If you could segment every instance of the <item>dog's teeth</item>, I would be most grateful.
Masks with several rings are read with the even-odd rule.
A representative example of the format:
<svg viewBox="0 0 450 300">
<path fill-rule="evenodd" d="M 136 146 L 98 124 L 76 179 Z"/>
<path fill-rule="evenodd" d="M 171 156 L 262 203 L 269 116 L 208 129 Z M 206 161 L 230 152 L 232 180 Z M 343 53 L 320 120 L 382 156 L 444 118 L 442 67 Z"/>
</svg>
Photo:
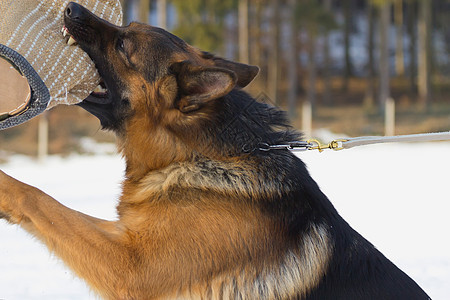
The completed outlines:
<svg viewBox="0 0 450 300">
<path fill-rule="evenodd" d="M 71 35 L 67 42 L 67 45 L 71 46 L 72 45 L 77 42 L 76 41 Z"/>
<path fill-rule="evenodd" d="M 68 35 L 69 34 L 68 30 L 64 25 L 61 30 L 61 32 L 64 37 Z"/>
<path fill-rule="evenodd" d="M 104 89 L 101 85 L 99 85 L 95 88 L 94 92 L 99 93 L 104 93 L 108 90 Z"/>
</svg>

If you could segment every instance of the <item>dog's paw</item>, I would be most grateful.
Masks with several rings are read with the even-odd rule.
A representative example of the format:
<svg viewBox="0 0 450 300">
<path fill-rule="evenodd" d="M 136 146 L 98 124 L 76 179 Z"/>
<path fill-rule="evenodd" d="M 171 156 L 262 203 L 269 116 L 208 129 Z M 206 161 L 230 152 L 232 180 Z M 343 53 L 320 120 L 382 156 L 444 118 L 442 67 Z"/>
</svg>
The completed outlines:
<svg viewBox="0 0 450 300">
<path fill-rule="evenodd" d="M 23 217 L 21 213 L 20 204 L 25 195 L 25 190 L 21 187 L 25 185 L 24 184 L 5 174 L 4 172 L 0 171 L 0 219 L 4 219 L 10 223 L 19 224 Z"/>
<path fill-rule="evenodd" d="M 5 219 L 6 221 L 10 221 L 10 217 L 9 215 L 5 213 L 0 211 L 0 219 Z"/>
<path fill-rule="evenodd" d="M 0 196 L 0 220 L 2 219 L 10 223 L 17 223 L 12 220 L 10 212 L 8 212 L 5 206 L 5 205 L 2 204 L 1 195 Z"/>
</svg>

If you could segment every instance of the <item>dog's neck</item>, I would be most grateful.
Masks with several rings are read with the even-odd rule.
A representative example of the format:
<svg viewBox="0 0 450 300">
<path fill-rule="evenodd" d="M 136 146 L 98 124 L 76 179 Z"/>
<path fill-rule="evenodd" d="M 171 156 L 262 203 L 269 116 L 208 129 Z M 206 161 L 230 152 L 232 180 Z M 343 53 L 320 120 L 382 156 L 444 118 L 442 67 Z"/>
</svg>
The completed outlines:
<svg viewBox="0 0 450 300">
<path fill-rule="evenodd" d="M 187 160 L 191 155 L 186 147 L 176 139 L 176 137 L 160 126 L 156 126 L 147 120 L 142 120 L 136 118 L 125 126 L 127 133 L 118 138 L 118 148 L 125 160 L 126 164 L 126 181 L 133 182 L 138 182 L 150 172 L 157 170 L 162 169 L 175 162 L 179 162 Z M 148 134 L 141 134 L 144 132 Z"/>
</svg>

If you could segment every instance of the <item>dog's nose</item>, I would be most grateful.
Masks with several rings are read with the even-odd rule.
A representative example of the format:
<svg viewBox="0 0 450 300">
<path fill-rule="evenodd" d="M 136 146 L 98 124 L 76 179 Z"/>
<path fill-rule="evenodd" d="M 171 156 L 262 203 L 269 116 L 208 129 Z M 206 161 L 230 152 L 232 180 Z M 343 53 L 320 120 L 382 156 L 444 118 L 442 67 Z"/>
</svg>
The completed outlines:
<svg viewBox="0 0 450 300">
<path fill-rule="evenodd" d="M 82 6 L 76 3 L 72 2 L 70 2 L 66 7 L 65 12 L 65 16 L 72 19 L 82 19 L 83 14 L 84 16 L 83 8 Z"/>
</svg>

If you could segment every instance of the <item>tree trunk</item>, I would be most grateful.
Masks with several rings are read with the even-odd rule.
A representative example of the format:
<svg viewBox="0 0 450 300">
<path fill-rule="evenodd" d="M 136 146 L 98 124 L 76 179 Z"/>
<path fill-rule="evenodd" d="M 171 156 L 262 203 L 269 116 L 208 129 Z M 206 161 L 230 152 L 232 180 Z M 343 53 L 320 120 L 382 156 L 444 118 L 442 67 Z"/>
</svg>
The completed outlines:
<svg viewBox="0 0 450 300">
<path fill-rule="evenodd" d="M 289 14 L 289 32 L 290 36 L 286 51 L 287 51 L 288 71 L 287 69 L 288 77 L 288 92 L 287 96 L 288 108 L 289 115 L 292 121 L 296 117 L 297 97 L 297 89 L 298 83 L 297 68 L 296 64 L 298 52 L 297 52 L 295 40 L 297 37 L 297 31 L 295 27 L 295 10 L 296 0 L 289 0 L 288 4 Z"/>
<path fill-rule="evenodd" d="M 350 40 L 352 21 L 352 0 L 343 0 L 344 18 L 344 47 L 345 63 L 344 80 L 342 89 L 347 92 L 348 88 L 349 80 L 353 73 L 353 69 L 351 60 L 350 49 Z"/>
<path fill-rule="evenodd" d="M 129 16 L 130 14 L 130 6 L 131 8 L 130 1 L 128 0 L 120 0 L 123 12 L 123 25 L 128 25 L 130 22 Z"/>
<path fill-rule="evenodd" d="M 379 106 L 382 112 L 384 112 L 385 107 L 387 99 L 390 97 L 390 91 L 389 84 L 390 80 L 389 67 L 389 59 L 388 36 L 388 32 L 390 20 L 390 4 L 387 3 L 382 5 L 381 9 L 380 18 L 380 77 Z"/>
<path fill-rule="evenodd" d="M 308 82 L 307 97 L 307 101 L 311 104 L 311 108 L 314 115 L 316 104 L 316 88 L 317 68 L 315 59 L 316 43 L 316 36 L 313 28 L 308 28 L 308 64 L 307 62 L 308 69 Z"/>
<path fill-rule="evenodd" d="M 157 12 L 158 26 L 164 29 L 167 29 L 167 0 L 157 0 Z"/>
<path fill-rule="evenodd" d="M 418 85 L 419 99 L 421 104 L 424 108 L 429 106 L 430 102 L 430 77 L 431 73 L 430 64 L 430 58 L 429 51 L 430 53 L 431 29 L 431 0 L 421 0 L 419 3 L 419 12 L 418 35 L 419 52 L 418 53 Z"/>
<path fill-rule="evenodd" d="M 139 0 L 139 4 L 138 9 L 139 7 L 138 13 L 138 17 L 140 22 L 145 23 L 149 23 L 150 5 L 150 0 Z"/>
<path fill-rule="evenodd" d="M 302 85 L 304 73 L 304 68 L 302 64 L 302 62 L 299 56 L 297 56 L 296 62 L 295 62 L 297 70 L 298 82 L 299 84 L 297 88 L 297 93 L 301 95 L 305 93 L 306 88 Z M 295 38 L 296 49 L 301 54 L 304 48 L 304 42 L 299 34 Z"/>
<path fill-rule="evenodd" d="M 268 90 L 270 99 L 272 100 L 274 104 L 278 104 L 278 92 L 279 70 L 279 50 L 280 36 L 279 32 L 280 18 L 280 14 L 279 1 L 275 0 L 272 3 L 272 18 L 270 28 L 271 28 L 270 37 L 269 59 L 268 66 Z"/>
<path fill-rule="evenodd" d="M 250 7 L 253 7 L 251 22 L 251 36 L 252 40 L 250 50 L 251 53 L 250 58 L 250 63 L 259 66 L 261 69 L 260 74 L 255 78 L 256 86 L 261 87 L 261 82 L 265 82 L 263 79 L 263 75 L 262 68 L 263 66 L 261 58 L 262 45 L 261 38 L 261 29 L 262 0 L 256 0 L 251 3 L 255 3 Z"/>
<path fill-rule="evenodd" d="M 374 23 L 375 21 L 375 8 L 370 4 L 367 5 L 368 25 L 368 33 L 367 38 L 368 36 L 367 45 L 368 58 L 367 75 L 367 90 L 364 101 L 364 107 L 369 110 L 374 107 L 375 97 L 375 75 L 374 54 L 375 40 L 374 42 L 375 33 L 374 35 L 375 29 Z"/>
<path fill-rule="evenodd" d="M 396 49 L 395 62 L 396 72 L 397 76 L 404 76 L 405 72 L 404 59 L 403 36 L 404 36 L 403 27 L 403 0 L 396 0 L 394 3 L 394 10 L 395 14 L 394 15 L 396 27 Z"/>
<path fill-rule="evenodd" d="M 415 96 L 417 91 L 416 78 L 416 74 L 417 66 L 416 62 L 417 48 L 417 44 L 416 26 L 415 26 L 417 18 L 416 9 L 416 3 L 411 1 L 408 4 L 408 13 L 407 28 L 409 39 L 409 45 L 408 49 L 409 53 L 409 66 L 408 70 L 409 76 L 409 83 L 411 96 Z"/>
<path fill-rule="evenodd" d="M 325 105 L 332 106 L 331 91 L 330 65 L 332 64 L 330 56 L 330 40 L 329 31 L 326 31 L 324 35 L 323 53 L 324 57 L 324 65 L 323 74 L 324 86 L 323 99 Z M 324 5 L 327 12 L 332 13 L 332 0 L 325 0 Z"/>
<path fill-rule="evenodd" d="M 239 39 L 239 61 L 242 63 L 249 64 L 249 34 L 248 15 L 249 5 L 248 0 L 241 0 L 238 7 Z"/>
</svg>

